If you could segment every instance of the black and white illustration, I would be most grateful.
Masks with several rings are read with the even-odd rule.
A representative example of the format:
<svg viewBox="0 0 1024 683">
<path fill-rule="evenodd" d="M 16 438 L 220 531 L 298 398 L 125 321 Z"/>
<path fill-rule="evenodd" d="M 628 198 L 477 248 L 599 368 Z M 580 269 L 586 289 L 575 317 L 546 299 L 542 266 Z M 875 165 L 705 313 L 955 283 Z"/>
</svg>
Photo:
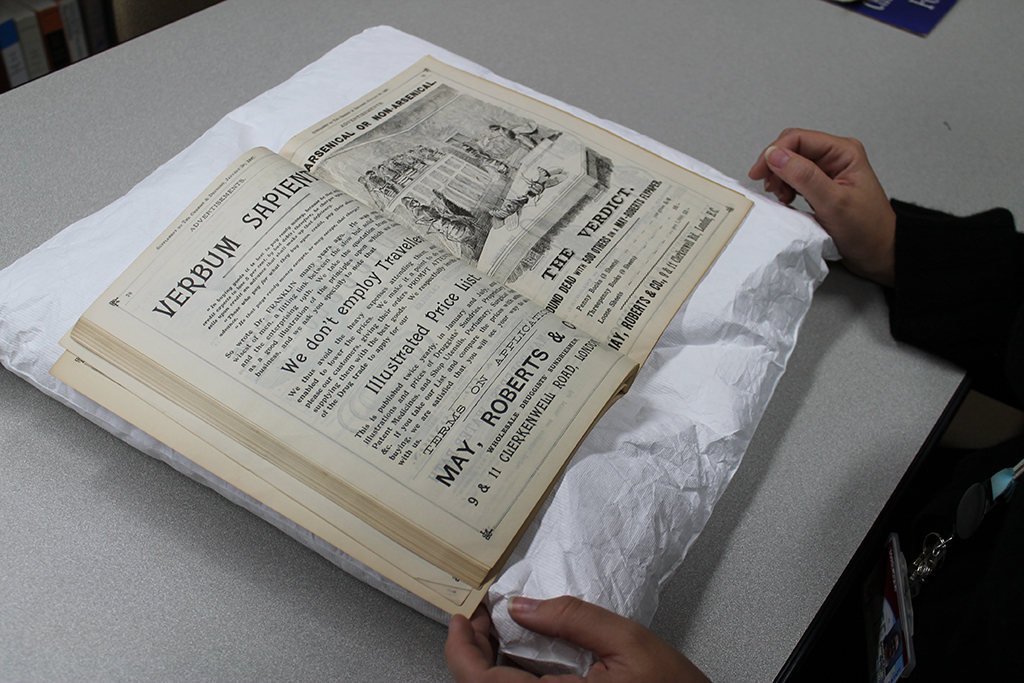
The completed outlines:
<svg viewBox="0 0 1024 683">
<path fill-rule="evenodd" d="M 592 149 L 570 133 L 552 128 L 525 115 L 462 93 L 447 84 L 441 84 L 395 112 L 384 110 L 374 117 L 381 122 L 318 163 L 314 173 L 328 182 L 347 187 L 357 198 L 366 201 L 431 241 L 501 281 L 511 282 L 541 262 L 560 232 L 592 202 L 608 190 L 613 162 Z M 358 188 L 352 185 L 351 179 L 358 178 Z"/>
</svg>

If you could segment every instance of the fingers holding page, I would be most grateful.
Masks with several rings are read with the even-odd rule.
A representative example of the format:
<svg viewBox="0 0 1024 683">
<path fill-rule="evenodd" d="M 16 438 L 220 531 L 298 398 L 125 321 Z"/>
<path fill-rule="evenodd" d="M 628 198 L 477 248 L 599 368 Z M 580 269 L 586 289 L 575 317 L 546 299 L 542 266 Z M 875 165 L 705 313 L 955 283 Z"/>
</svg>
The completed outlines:
<svg viewBox="0 0 1024 683">
<path fill-rule="evenodd" d="M 751 179 L 764 179 L 766 189 L 788 205 L 797 194 L 802 195 L 813 209 L 815 218 L 834 240 L 844 260 L 853 272 L 885 285 L 891 285 L 894 277 L 894 253 L 895 215 L 860 142 L 852 138 L 843 138 L 815 131 L 788 129 L 766 148 L 748 173 Z"/>
<path fill-rule="evenodd" d="M 600 658 L 584 679 L 596 683 L 624 683 L 628 681 L 644 681 L 649 683 L 670 682 L 683 683 L 708 681 L 702 672 L 677 650 L 639 623 L 598 606 L 569 596 L 540 601 L 514 597 L 509 603 L 509 613 L 521 625 L 542 634 L 559 637 L 594 652 Z M 579 680 L 567 676 L 564 680 Z"/>
</svg>

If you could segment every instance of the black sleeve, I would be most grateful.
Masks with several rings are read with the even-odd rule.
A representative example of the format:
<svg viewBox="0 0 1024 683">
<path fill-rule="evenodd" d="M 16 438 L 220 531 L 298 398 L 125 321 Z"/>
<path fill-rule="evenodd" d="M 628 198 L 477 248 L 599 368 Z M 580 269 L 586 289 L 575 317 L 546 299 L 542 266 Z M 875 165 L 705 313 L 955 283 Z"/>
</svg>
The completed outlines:
<svg viewBox="0 0 1024 683">
<path fill-rule="evenodd" d="M 888 293 L 892 336 L 951 361 L 971 373 L 976 388 L 1012 405 L 1020 405 L 1024 392 L 1024 315 L 1024 236 L 1016 232 L 1012 215 L 1004 209 L 995 209 L 969 217 L 957 217 L 893 200 L 897 221 L 895 249 L 895 287 Z"/>
</svg>

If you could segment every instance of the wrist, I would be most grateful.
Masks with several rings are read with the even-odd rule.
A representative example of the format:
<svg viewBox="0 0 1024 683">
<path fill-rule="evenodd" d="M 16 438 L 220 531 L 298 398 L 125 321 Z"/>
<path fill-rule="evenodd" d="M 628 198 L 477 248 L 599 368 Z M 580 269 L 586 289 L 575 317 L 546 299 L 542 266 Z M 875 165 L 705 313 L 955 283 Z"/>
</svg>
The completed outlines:
<svg viewBox="0 0 1024 683">
<path fill-rule="evenodd" d="M 877 235 L 877 240 L 871 251 L 872 257 L 862 265 L 858 274 L 883 286 L 891 288 L 895 282 L 895 216 L 892 216 L 892 228 L 880 231 Z"/>
</svg>

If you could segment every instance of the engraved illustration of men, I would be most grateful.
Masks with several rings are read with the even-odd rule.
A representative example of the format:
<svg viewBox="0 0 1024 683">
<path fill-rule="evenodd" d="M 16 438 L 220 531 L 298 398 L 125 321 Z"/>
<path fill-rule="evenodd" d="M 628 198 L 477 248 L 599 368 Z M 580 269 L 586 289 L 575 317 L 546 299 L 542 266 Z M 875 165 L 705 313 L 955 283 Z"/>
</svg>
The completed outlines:
<svg viewBox="0 0 1024 683">
<path fill-rule="evenodd" d="M 383 177 L 374 169 L 370 169 L 360 178 L 360 182 L 372 192 L 379 192 L 387 196 L 397 194 L 398 188 L 391 182 L 387 179 Z"/>
<path fill-rule="evenodd" d="M 388 201 L 399 193 L 399 188 L 387 179 L 380 176 L 375 169 L 368 169 L 359 179 L 360 184 L 364 187 L 377 205 L 382 208 L 386 205 Z"/>
<path fill-rule="evenodd" d="M 531 121 L 525 124 L 515 125 L 508 127 L 497 124 L 491 124 L 489 127 L 490 130 L 520 145 L 528 151 L 532 150 L 538 145 L 540 141 L 537 136 L 539 132 L 536 124 Z"/>
<path fill-rule="evenodd" d="M 561 167 L 550 170 L 538 166 L 536 179 L 524 177 L 527 187 L 526 192 L 513 198 L 506 198 L 501 207 L 490 211 L 490 215 L 499 219 L 504 219 L 521 211 L 532 198 L 536 204 L 540 197 L 546 189 L 559 184 L 567 175 Z"/>
<path fill-rule="evenodd" d="M 427 235 L 435 231 L 446 241 L 468 246 L 471 250 L 475 245 L 476 240 L 475 219 L 470 215 L 464 215 L 453 212 L 442 194 L 434 192 L 445 203 L 433 202 L 429 205 L 409 196 L 403 197 L 402 202 L 412 214 L 416 224 L 425 226 Z"/>
<path fill-rule="evenodd" d="M 377 165 L 375 172 L 377 176 L 393 184 L 398 180 L 402 173 L 402 171 L 396 167 L 389 160 Z"/>
<path fill-rule="evenodd" d="M 488 125 L 488 133 L 480 139 L 480 147 L 482 151 L 496 158 L 506 158 L 517 150 L 529 152 L 535 149 L 542 141 L 547 140 L 555 141 L 560 137 L 561 132 L 544 129 L 535 122 L 528 121 L 520 124 L 511 123 L 507 124 L 492 123 Z"/>
<path fill-rule="evenodd" d="M 441 203 L 447 212 L 462 217 L 474 218 L 472 212 L 447 198 L 443 193 L 433 188 L 432 192 Z"/>
<path fill-rule="evenodd" d="M 537 180 L 526 179 L 529 186 L 527 194 L 532 197 L 538 197 L 543 193 L 545 189 L 552 187 L 560 183 L 567 175 L 563 169 L 559 167 L 551 170 L 550 171 L 542 167 L 537 167 Z"/>
<path fill-rule="evenodd" d="M 425 146 L 419 143 L 415 148 L 408 152 L 425 163 L 434 162 L 439 160 L 443 156 L 441 152 L 436 149 Z"/>
<path fill-rule="evenodd" d="M 416 224 L 421 225 L 429 226 L 441 218 L 440 212 L 437 211 L 430 206 L 423 203 L 413 197 L 407 196 L 402 198 L 402 203 L 411 212 Z"/>
<path fill-rule="evenodd" d="M 508 175 L 511 170 L 507 164 L 494 158 L 490 155 L 465 142 L 461 142 L 459 145 L 461 149 L 475 159 L 479 160 L 485 165 L 493 168 L 503 175 Z"/>
<path fill-rule="evenodd" d="M 426 160 L 418 158 L 410 151 L 397 154 L 390 158 L 387 163 L 399 173 L 414 172 L 418 171 L 427 166 Z"/>
</svg>

